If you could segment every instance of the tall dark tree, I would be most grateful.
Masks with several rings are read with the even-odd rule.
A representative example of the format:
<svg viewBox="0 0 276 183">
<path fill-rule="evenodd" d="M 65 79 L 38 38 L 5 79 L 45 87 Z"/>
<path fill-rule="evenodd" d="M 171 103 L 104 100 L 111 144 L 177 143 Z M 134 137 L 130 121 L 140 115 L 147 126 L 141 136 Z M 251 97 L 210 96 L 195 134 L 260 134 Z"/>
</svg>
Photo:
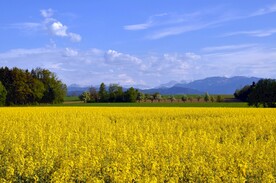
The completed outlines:
<svg viewBox="0 0 276 183">
<path fill-rule="evenodd" d="M 11 90 L 8 91 L 8 94 L 10 99 L 9 103 L 12 104 L 18 105 L 29 104 L 28 98 L 31 94 L 31 89 L 28 82 L 28 78 L 27 75 L 28 71 L 24 71 L 20 69 L 16 68 L 13 68 L 11 71 L 11 75 L 12 81 Z"/>
<path fill-rule="evenodd" d="M 252 87 L 252 92 L 249 94 L 248 99 L 248 104 L 251 106 L 259 107 L 261 105 L 264 107 L 276 107 L 276 80 L 270 79 L 260 79 L 256 85 L 257 86 Z"/>
<path fill-rule="evenodd" d="M 99 94 L 98 92 L 99 96 L 99 101 L 102 102 L 108 102 L 108 93 L 106 89 L 106 87 L 104 83 L 101 83 L 99 90 Z"/>
<path fill-rule="evenodd" d="M 210 95 L 206 92 L 204 96 L 204 100 L 205 102 L 209 102 L 210 100 Z"/>
<path fill-rule="evenodd" d="M 136 90 L 132 87 L 128 89 L 125 93 L 125 101 L 128 102 L 136 102 L 138 94 L 138 90 Z"/>
<path fill-rule="evenodd" d="M 6 98 L 7 92 L 4 86 L 1 82 L 0 80 L 0 106 L 1 106 L 5 105 L 6 101 Z"/>
<path fill-rule="evenodd" d="M 95 87 L 90 87 L 88 91 L 90 96 L 90 101 L 88 102 L 98 102 L 99 100 L 99 95 Z"/>
<path fill-rule="evenodd" d="M 123 102 L 124 98 L 123 88 L 117 84 L 110 84 L 109 87 L 109 101 L 112 102 Z"/>
<path fill-rule="evenodd" d="M 252 91 L 255 86 L 255 82 L 253 82 L 252 85 L 247 85 L 240 89 L 235 91 L 234 95 L 236 99 L 238 99 L 244 102 L 248 102 L 248 99 L 249 95 Z"/>
<path fill-rule="evenodd" d="M 8 67 L 2 68 L 4 67 L 0 68 L 0 80 L 5 87 L 7 91 L 11 86 L 12 80 L 11 75 L 11 71 Z"/>
<path fill-rule="evenodd" d="M 12 89 L 12 84 L 11 71 L 8 67 L 2 68 L 4 67 L 0 68 L 0 80 L 5 88 L 7 92 L 6 99 L 6 104 L 10 104 L 11 98 L 12 100 L 12 94 L 11 96 L 9 91 L 13 90 Z"/>
<path fill-rule="evenodd" d="M 117 94 L 116 101 L 117 102 L 124 102 L 125 98 L 124 100 L 124 94 L 123 87 L 121 86 L 119 86 L 117 90 L 116 96 Z"/>
</svg>

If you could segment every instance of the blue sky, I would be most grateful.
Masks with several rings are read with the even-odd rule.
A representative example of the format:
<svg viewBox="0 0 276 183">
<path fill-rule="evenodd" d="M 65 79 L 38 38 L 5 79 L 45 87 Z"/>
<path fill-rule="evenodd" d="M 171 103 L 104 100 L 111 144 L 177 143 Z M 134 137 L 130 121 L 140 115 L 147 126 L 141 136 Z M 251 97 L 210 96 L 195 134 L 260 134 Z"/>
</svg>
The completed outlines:
<svg viewBox="0 0 276 183">
<path fill-rule="evenodd" d="M 66 84 L 97 85 L 102 82 L 126 85 L 152 87 L 171 81 L 190 81 L 212 76 L 252 76 L 270 78 L 276 78 L 276 2 L 269 0 L 264 1 L 256 0 L 233 1 L 210 0 L 200 0 L 188 1 L 172 0 L 156 1 L 136 0 L 131 1 L 121 0 L 114 1 L 110 0 L 92 1 L 87 0 L 75 1 L 61 0 L 57 1 L 51 0 L 43 1 L 28 0 L 24 1 L 18 0 L 0 1 L 0 66 L 17 67 L 24 69 L 30 69 L 38 67 L 46 68 L 52 71 Z"/>
</svg>

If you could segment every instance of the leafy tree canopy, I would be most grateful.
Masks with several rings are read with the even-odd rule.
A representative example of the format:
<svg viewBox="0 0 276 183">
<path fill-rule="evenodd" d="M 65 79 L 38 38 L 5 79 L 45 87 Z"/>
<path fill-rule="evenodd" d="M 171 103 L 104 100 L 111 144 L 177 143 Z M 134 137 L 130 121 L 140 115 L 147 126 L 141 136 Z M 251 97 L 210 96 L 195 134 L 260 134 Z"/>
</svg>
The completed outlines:
<svg viewBox="0 0 276 183">
<path fill-rule="evenodd" d="M 252 91 L 249 93 L 248 98 L 248 103 L 251 107 L 252 106 L 258 107 L 262 105 L 264 107 L 276 107 L 276 80 L 272 79 L 262 79 L 258 81 L 258 83 L 254 86 L 252 87 Z"/>
<path fill-rule="evenodd" d="M 30 72 L 27 70 L 23 70 L 15 67 L 11 69 L 7 67 L 3 68 L 3 66 L 0 70 L 0 80 L 4 86 L 7 92 L 6 101 L 5 103 L 8 105 L 25 105 L 41 103 L 61 103 L 66 95 L 67 89 L 65 84 L 58 80 L 54 73 L 50 72 L 49 70 L 38 68 L 34 69 Z"/>
</svg>

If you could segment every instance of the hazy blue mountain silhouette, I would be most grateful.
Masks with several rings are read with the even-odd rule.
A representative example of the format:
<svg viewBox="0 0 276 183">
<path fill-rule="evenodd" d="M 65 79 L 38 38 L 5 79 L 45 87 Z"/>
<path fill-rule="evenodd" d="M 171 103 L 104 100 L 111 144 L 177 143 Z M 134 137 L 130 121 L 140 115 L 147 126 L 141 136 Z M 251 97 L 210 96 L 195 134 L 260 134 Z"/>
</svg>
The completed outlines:
<svg viewBox="0 0 276 183">
<path fill-rule="evenodd" d="M 208 92 L 210 94 L 232 94 L 238 89 L 242 88 L 243 86 L 252 84 L 252 82 L 257 82 L 262 78 L 251 77 L 237 76 L 229 78 L 225 77 L 211 77 L 200 80 L 198 80 L 185 84 L 181 84 L 181 83 L 174 85 L 178 87 L 189 88 L 197 90 L 204 92 Z"/>
<path fill-rule="evenodd" d="M 152 89 L 140 90 L 141 91 L 144 93 L 148 93 L 150 94 L 157 93 L 157 92 L 163 95 L 171 95 L 188 94 L 202 94 L 204 93 L 195 89 L 187 88 L 180 86 L 172 86 L 174 87 L 166 88 L 156 88 Z"/>
<path fill-rule="evenodd" d="M 136 88 L 139 90 L 143 92 L 143 93 L 147 93 L 151 94 L 157 92 L 163 95 L 167 95 L 188 94 L 202 94 L 206 92 L 210 94 L 232 94 L 238 89 L 242 88 L 243 86 L 252 84 L 252 82 L 257 82 L 262 78 L 252 77 L 236 76 L 231 78 L 223 77 L 209 77 L 204 79 L 192 81 L 193 82 L 186 83 L 180 82 L 182 83 L 177 83 L 174 81 L 164 84 L 163 84 L 156 88 L 148 89 L 142 89 Z M 71 85 L 69 86 L 68 87 L 68 95 L 79 95 L 83 92 L 88 90 L 89 87 L 80 87 L 76 85 Z M 125 91 L 127 87 L 124 87 Z M 174 84 L 173 86 L 171 85 Z"/>
</svg>

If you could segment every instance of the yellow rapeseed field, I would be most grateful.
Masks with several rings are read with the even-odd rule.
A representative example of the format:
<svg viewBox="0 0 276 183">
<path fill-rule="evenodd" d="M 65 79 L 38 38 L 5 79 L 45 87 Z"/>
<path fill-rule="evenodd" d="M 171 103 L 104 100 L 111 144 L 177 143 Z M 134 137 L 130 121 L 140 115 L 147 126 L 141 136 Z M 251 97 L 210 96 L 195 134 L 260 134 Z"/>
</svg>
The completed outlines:
<svg viewBox="0 0 276 183">
<path fill-rule="evenodd" d="M 276 109 L 236 108 L 156 108 L 82 107 L 26 107 L 24 108 L 0 108 L 0 182 L 247 182 L 275 182 L 276 178 Z"/>
</svg>

